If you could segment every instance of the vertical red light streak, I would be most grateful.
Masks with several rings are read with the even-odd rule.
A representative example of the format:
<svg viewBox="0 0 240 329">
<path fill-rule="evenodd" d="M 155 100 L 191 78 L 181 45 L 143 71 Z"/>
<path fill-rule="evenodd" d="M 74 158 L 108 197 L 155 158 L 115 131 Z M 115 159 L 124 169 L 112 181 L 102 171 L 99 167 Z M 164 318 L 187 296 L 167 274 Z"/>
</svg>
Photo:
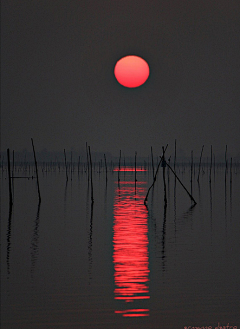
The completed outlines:
<svg viewBox="0 0 240 329">
<path fill-rule="evenodd" d="M 146 190 L 145 182 L 137 182 L 135 194 L 135 181 L 120 182 L 115 192 L 114 215 L 114 229 L 113 242 L 114 250 L 113 254 L 115 289 L 115 299 L 125 301 L 126 303 L 149 299 L 149 289 L 148 285 L 149 277 L 148 235 L 147 216 L 147 211 L 144 205 L 144 201 Z M 144 308 L 133 308 L 122 311 L 115 311 L 115 313 L 119 313 L 126 317 L 149 316 L 149 309 Z"/>
</svg>

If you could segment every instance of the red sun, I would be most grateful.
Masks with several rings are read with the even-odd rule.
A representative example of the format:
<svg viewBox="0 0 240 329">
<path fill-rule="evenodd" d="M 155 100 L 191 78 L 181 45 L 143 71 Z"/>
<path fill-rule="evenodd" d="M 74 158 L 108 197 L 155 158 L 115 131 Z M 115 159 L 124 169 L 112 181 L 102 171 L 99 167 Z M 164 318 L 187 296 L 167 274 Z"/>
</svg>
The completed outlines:
<svg viewBox="0 0 240 329">
<path fill-rule="evenodd" d="M 131 88 L 135 88 L 140 86 L 145 83 L 149 76 L 150 71 L 148 63 L 142 58 L 138 56 L 133 55 L 129 55 L 120 59 L 116 64 L 114 70 L 114 74 L 118 82 L 125 87 Z"/>
</svg>

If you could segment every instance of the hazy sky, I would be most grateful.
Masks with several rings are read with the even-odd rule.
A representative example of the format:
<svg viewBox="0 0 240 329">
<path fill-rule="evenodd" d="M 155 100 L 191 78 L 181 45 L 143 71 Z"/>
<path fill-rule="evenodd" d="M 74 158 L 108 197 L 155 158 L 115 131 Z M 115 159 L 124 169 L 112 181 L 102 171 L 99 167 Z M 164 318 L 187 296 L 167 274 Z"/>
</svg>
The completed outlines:
<svg viewBox="0 0 240 329">
<path fill-rule="evenodd" d="M 169 143 L 172 150 L 176 138 L 179 147 L 186 149 L 187 153 L 193 150 L 200 153 L 202 144 L 208 149 L 212 143 L 214 152 L 223 152 L 227 143 L 230 154 L 237 155 L 240 150 L 240 0 L 234 0 L 146 0 L 142 1 L 124 0 L 120 1 L 42 0 L 2 0 L 2 58 L 1 145 L 2 151 L 8 148 L 16 150 L 31 149 L 31 136 L 37 149 L 59 150 L 73 148 L 77 150 L 84 147 L 87 141 L 93 151 L 109 151 L 116 156 L 120 149 L 126 154 L 133 154 L 137 150 L 139 155 L 149 154 L 151 145 L 156 152 L 161 152 L 161 146 Z M 117 60 L 131 53 L 143 57 L 149 64 L 151 73 L 147 83 L 137 89 L 128 89 L 118 84 L 113 73 L 114 66 Z"/>
</svg>

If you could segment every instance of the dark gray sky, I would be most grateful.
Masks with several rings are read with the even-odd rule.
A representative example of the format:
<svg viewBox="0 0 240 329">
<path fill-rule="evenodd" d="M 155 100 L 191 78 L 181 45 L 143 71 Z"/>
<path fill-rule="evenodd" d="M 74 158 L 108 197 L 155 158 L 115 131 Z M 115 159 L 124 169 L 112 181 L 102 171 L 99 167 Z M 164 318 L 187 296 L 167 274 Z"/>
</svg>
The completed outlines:
<svg viewBox="0 0 240 329">
<path fill-rule="evenodd" d="M 31 149 L 30 137 L 34 138 L 36 149 L 60 150 L 73 148 L 77 150 L 84 147 L 87 141 L 93 151 L 110 151 L 114 155 L 118 155 L 120 149 L 126 154 L 133 154 L 137 150 L 139 155 L 149 154 L 151 145 L 157 153 L 167 142 L 173 150 L 175 138 L 179 146 L 189 154 L 192 149 L 200 154 L 202 143 L 207 149 L 212 144 L 215 153 L 224 152 L 226 143 L 231 154 L 236 155 L 240 149 L 240 0 L 164 0 L 115 1 L 35 0 L 2 0 L 2 77 L 1 144 L 2 150 L 8 148 L 16 150 Z M 137 89 L 130 89 L 120 86 L 113 75 L 114 66 L 117 60 L 129 54 L 133 54 L 143 57 L 149 64 L 151 72 L 147 83 Z"/>
</svg>

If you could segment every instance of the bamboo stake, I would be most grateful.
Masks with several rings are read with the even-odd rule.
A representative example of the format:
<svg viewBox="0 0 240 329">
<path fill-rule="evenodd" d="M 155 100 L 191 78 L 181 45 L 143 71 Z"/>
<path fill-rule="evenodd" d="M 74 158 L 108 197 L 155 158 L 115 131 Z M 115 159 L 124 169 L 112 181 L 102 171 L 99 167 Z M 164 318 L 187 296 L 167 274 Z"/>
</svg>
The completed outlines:
<svg viewBox="0 0 240 329">
<path fill-rule="evenodd" d="M 227 154 L 227 146 L 226 144 L 225 155 L 225 159 L 226 171 L 228 169 L 228 165 Z"/>
<path fill-rule="evenodd" d="M 34 156 L 35 165 L 36 171 L 37 185 L 38 189 L 39 203 L 41 202 L 41 198 L 39 185 L 38 170 L 36 157 L 34 145 L 32 137 L 31 139 L 32 145 Z"/>
<path fill-rule="evenodd" d="M 230 188 L 232 185 L 232 158 L 231 156 L 230 169 Z"/>
<path fill-rule="evenodd" d="M 136 160 L 137 152 L 135 152 L 135 185 L 137 180 L 136 175 Z"/>
<path fill-rule="evenodd" d="M 191 195 L 192 193 L 192 183 L 193 169 L 193 151 L 191 151 L 191 181 L 190 179 L 191 183 Z"/>
<path fill-rule="evenodd" d="M 146 195 L 144 202 L 145 206 L 146 206 L 147 201 L 149 193 L 151 189 L 154 185 L 156 181 L 157 174 L 160 166 L 162 162 L 162 158 L 161 158 L 158 164 L 155 175 L 153 181 L 152 185 L 150 186 Z M 165 148 L 165 152 L 167 150 L 168 144 L 167 145 Z"/>
<path fill-rule="evenodd" d="M 162 146 L 162 153 L 163 151 L 162 160 L 163 174 L 164 190 L 164 203 L 166 207 L 167 204 L 166 190 L 166 186 L 165 173 L 166 164 L 165 157 L 165 153 L 164 146 Z"/>
<path fill-rule="evenodd" d="M 107 168 L 106 155 L 104 154 L 105 165 L 106 177 L 106 184 L 108 179 L 107 176 Z"/>
<path fill-rule="evenodd" d="M 71 153 L 71 182 L 72 180 L 72 174 L 73 170 L 72 157 L 72 150 Z"/>
<path fill-rule="evenodd" d="M 12 194 L 11 178 L 10 159 L 10 153 L 8 148 L 7 150 L 8 166 L 8 172 L 9 188 L 9 204 L 11 208 L 13 203 Z"/>
<path fill-rule="evenodd" d="M 86 144 L 86 148 L 87 160 L 87 164 L 88 178 L 88 183 L 89 181 L 89 170 L 90 172 L 89 167 L 89 157 L 88 150 L 87 141 Z"/>
<path fill-rule="evenodd" d="M 92 173 L 92 162 L 91 155 L 90 146 L 88 146 L 89 154 L 90 163 L 91 177 L 91 202 L 93 203 L 94 202 L 93 193 L 93 188 Z"/>
</svg>

